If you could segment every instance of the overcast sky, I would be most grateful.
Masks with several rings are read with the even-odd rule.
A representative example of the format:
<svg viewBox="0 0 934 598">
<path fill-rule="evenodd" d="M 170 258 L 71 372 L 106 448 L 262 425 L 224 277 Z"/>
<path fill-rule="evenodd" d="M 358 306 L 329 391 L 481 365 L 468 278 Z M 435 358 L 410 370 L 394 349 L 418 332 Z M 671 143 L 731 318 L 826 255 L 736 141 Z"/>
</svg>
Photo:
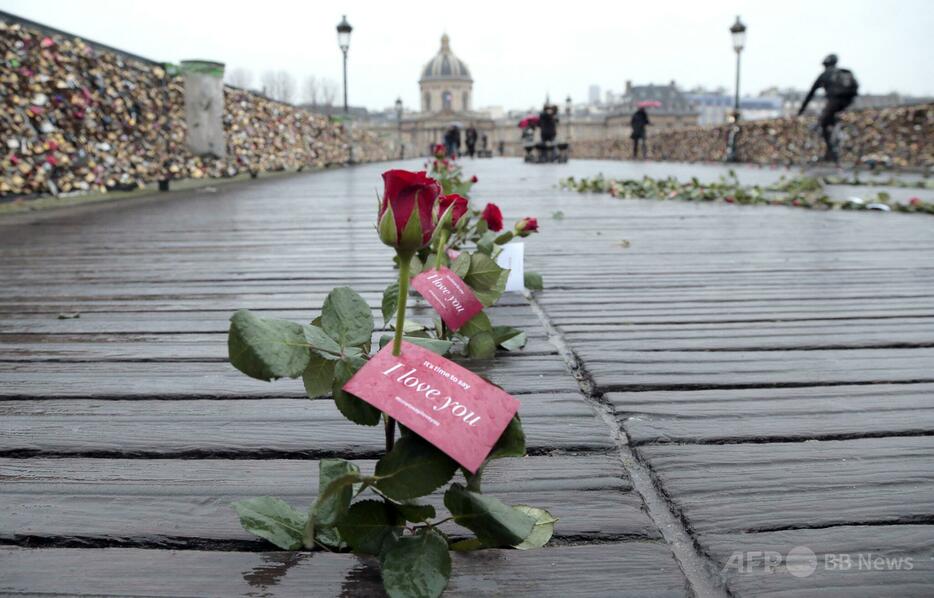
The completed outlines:
<svg viewBox="0 0 934 598">
<path fill-rule="evenodd" d="M 334 29 L 344 12 L 354 28 L 349 55 L 349 103 L 379 110 L 391 105 L 399 95 L 407 106 L 417 106 L 420 69 L 438 50 L 443 31 L 449 33 L 453 52 L 468 64 L 474 78 L 474 105 L 522 108 L 540 104 L 547 93 L 560 100 L 569 94 L 577 101 L 585 100 L 590 84 L 619 91 L 628 79 L 637 84 L 675 80 L 680 86 L 733 87 L 734 59 L 728 29 L 738 13 L 749 29 L 743 58 L 742 91 L 754 94 L 771 85 L 807 87 L 818 73 L 823 56 L 834 51 L 855 72 L 863 92 L 883 93 L 894 90 L 917 95 L 934 95 L 934 0 L 772 0 L 749 2 L 734 0 L 619 2 L 575 0 L 559 2 L 351 0 L 336 2 L 268 0 L 250 2 L 209 0 L 0 0 L 1 9 L 156 60 L 211 59 L 253 71 L 255 87 L 264 69 L 286 69 L 299 80 L 310 74 L 340 82 L 342 64 Z"/>
</svg>

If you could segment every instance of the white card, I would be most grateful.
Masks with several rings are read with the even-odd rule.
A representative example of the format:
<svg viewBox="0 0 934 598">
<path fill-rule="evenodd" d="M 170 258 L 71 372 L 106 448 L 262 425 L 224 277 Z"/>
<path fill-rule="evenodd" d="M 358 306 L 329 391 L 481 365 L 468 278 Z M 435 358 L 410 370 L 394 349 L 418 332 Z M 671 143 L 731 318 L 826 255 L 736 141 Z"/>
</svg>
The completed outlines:
<svg viewBox="0 0 934 598">
<path fill-rule="evenodd" d="M 506 283 L 505 291 L 518 291 L 520 292 L 525 290 L 524 279 L 524 243 L 520 242 L 512 242 L 503 246 L 501 252 L 497 255 L 496 260 L 497 264 L 502 268 L 506 268 L 510 269 L 510 273 Z"/>
</svg>

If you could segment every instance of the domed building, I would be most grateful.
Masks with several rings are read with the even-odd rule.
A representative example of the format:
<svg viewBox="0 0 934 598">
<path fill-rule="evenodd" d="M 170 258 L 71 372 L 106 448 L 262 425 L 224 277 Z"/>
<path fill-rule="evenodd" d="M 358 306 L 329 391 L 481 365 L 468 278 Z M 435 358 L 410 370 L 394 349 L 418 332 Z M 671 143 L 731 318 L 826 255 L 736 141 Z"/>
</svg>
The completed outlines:
<svg viewBox="0 0 934 598">
<path fill-rule="evenodd" d="M 451 52 L 449 35 L 444 34 L 441 39 L 441 46 L 439 51 L 424 67 L 419 81 L 421 101 L 421 111 L 425 113 L 444 112 L 470 112 L 472 103 L 471 99 L 473 80 L 467 65 Z"/>
</svg>

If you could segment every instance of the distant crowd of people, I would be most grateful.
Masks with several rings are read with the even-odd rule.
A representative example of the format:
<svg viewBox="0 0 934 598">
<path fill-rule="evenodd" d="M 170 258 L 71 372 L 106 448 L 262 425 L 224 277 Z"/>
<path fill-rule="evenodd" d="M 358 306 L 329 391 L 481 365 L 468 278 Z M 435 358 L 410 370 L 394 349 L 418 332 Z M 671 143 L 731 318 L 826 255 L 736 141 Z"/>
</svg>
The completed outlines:
<svg viewBox="0 0 934 598">
<path fill-rule="evenodd" d="M 227 135 L 227 156 L 223 159 L 202 158 L 191 154 L 185 145 L 184 94 L 182 78 L 169 75 L 161 65 L 144 62 L 92 47 L 81 40 L 52 35 L 18 24 L 0 22 L 0 130 L 4 147 L 0 160 L 0 195 L 70 192 L 83 190 L 136 188 L 141 183 L 173 178 L 233 176 L 237 174 L 321 166 L 347 161 L 349 154 L 348 136 L 340 123 L 239 89 L 225 88 L 224 124 Z M 389 146 L 373 133 L 354 130 L 354 159 L 361 162 L 390 158 Z"/>
<path fill-rule="evenodd" d="M 488 146 L 489 142 L 487 133 L 479 134 L 472 122 L 466 129 L 462 138 L 465 143 L 465 151 L 461 152 L 462 142 L 461 125 L 457 123 L 452 123 L 445 131 L 443 139 L 443 146 L 448 157 L 457 157 L 463 155 L 473 158 L 479 155 L 482 156 L 487 154 L 489 150 Z"/>
</svg>

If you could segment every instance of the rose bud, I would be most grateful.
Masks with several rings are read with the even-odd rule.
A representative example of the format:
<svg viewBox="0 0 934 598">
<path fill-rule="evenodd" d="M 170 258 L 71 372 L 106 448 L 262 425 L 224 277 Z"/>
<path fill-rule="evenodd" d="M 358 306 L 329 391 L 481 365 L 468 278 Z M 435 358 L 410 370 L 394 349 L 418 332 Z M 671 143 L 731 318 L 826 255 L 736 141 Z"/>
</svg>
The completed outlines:
<svg viewBox="0 0 934 598">
<path fill-rule="evenodd" d="M 385 186 L 379 212 L 378 229 L 380 238 L 383 243 L 395 248 L 401 253 L 411 253 L 427 245 L 434 231 L 433 210 L 441 192 L 441 186 L 423 171 L 413 172 L 395 169 L 382 174 Z"/>
<path fill-rule="evenodd" d="M 452 210 L 451 221 L 451 226 L 456 226 L 460 220 L 468 210 L 468 200 L 460 195 L 456 194 L 449 194 L 451 195 L 442 196 L 439 201 L 439 211 L 440 219 L 443 219 L 445 213 L 450 209 Z"/>
<path fill-rule="evenodd" d="M 441 144 L 436 144 L 433 149 L 433 154 L 439 158 L 443 158 L 446 152 L 445 146 Z"/>
<path fill-rule="evenodd" d="M 482 212 L 481 219 L 486 222 L 489 230 L 496 231 L 500 231 L 503 226 L 503 218 L 500 209 L 494 203 L 488 203 Z"/>
<path fill-rule="evenodd" d="M 471 183 L 477 183 L 478 181 L 478 177 L 475 175 L 473 175 L 470 180 Z"/>
<path fill-rule="evenodd" d="M 917 206 L 921 205 L 922 201 L 919 197 L 911 197 L 908 203 L 912 206 Z"/>
<path fill-rule="evenodd" d="M 516 223 L 515 228 L 516 233 L 521 237 L 525 237 L 538 231 L 538 227 L 537 218 L 533 217 L 526 217 L 521 219 Z"/>
</svg>

